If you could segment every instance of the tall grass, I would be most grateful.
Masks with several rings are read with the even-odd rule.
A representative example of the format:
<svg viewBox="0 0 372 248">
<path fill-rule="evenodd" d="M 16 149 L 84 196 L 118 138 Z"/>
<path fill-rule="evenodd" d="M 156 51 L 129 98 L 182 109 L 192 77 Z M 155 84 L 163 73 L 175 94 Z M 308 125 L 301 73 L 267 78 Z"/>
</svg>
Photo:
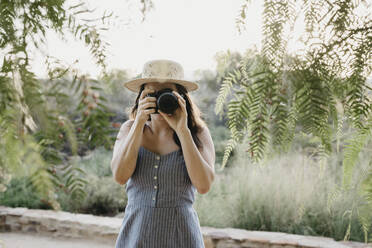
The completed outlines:
<svg viewBox="0 0 372 248">
<path fill-rule="evenodd" d="M 197 212 L 202 226 L 227 227 L 241 228 L 251 230 L 273 231 L 307 235 L 326 236 L 339 240 L 343 239 L 350 220 L 351 226 L 350 240 L 364 241 L 363 232 L 356 216 L 351 216 L 347 214 L 350 208 L 364 203 L 355 190 L 343 191 L 336 188 L 341 182 L 342 176 L 341 159 L 336 156 L 329 157 L 324 165 L 299 151 L 284 156 L 280 156 L 267 160 L 260 164 L 254 164 L 250 162 L 247 155 L 243 150 L 244 145 L 237 148 L 231 167 L 222 172 L 217 172 L 216 178 L 211 189 L 207 194 L 201 195 L 197 194 L 194 206 Z M 360 173 L 354 176 L 354 181 L 357 185 L 363 175 Z M 361 169 L 368 165 L 364 162 L 360 162 Z"/>
<path fill-rule="evenodd" d="M 335 155 L 328 158 L 324 164 L 307 155 L 299 150 L 288 155 L 272 158 L 261 164 L 252 164 L 242 146 L 238 146 L 229 167 L 222 172 L 217 171 L 220 164 L 216 163 L 216 178 L 210 191 L 203 195 L 197 194 L 194 206 L 197 212 L 202 226 L 243 228 L 249 230 L 273 231 L 299 234 L 331 237 L 337 240 L 343 239 L 350 221 L 351 225 L 350 240 L 364 242 L 363 232 L 356 216 L 347 214 L 350 208 L 359 206 L 364 203 L 357 193 L 358 187 L 363 176 L 363 172 L 367 166 L 368 154 L 362 155 L 357 172 L 354 176 L 353 180 L 356 187 L 350 191 L 335 190 L 342 181 L 342 158 Z M 89 213 L 101 215 L 113 216 L 124 211 L 127 199 L 124 187 L 114 182 L 109 165 L 112 153 L 103 149 L 97 149 L 84 158 L 77 158 L 79 167 L 87 171 L 86 179 L 90 182 L 85 189 L 89 197 L 81 201 L 75 201 L 62 191 L 58 192 L 58 199 L 65 211 Z M 30 192 L 26 187 L 20 187 L 20 182 L 13 178 L 6 193 L 0 196 L 0 204 L 12 206 L 20 206 L 36 208 L 41 207 L 39 202 L 29 202 Z"/>
</svg>

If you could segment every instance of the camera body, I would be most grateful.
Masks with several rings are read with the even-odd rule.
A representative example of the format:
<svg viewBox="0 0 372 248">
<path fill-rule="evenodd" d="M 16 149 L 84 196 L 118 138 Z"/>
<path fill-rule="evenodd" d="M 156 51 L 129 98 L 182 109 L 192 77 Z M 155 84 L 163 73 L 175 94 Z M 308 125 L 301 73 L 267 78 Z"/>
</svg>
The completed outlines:
<svg viewBox="0 0 372 248">
<path fill-rule="evenodd" d="M 156 103 L 155 112 L 153 113 L 159 114 L 158 110 L 160 109 L 163 112 L 167 114 L 173 114 L 175 110 L 179 107 L 178 100 L 177 96 L 171 92 L 174 90 L 170 88 L 165 88 L 158 91 L 152 93 L 148 93 L 146 96 L 156 97 Z"/>
</svg>

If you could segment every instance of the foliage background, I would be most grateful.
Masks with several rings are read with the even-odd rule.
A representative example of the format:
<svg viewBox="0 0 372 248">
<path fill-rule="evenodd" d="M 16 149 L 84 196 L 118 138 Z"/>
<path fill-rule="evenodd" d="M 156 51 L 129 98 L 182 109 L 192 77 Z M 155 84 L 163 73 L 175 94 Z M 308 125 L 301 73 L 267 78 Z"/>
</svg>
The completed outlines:
<svg viewBox="0 0 372 248">
<path fill-rule="evenodd" d="M 211 131 L 216 148 L 216 181 L 208 194 L 198 195 L 195 203 L 202 225 L 227 226 L 251 229 L 326 236 L 347 240 L 370 241 L 372 214 L 372 165 L 369 154 L 371 147 L 371 86 L 369 81 L 371 70 L 371 17 L 359 8 L 371 9 L 368 1 L 286 1 L 264 0 L 262 50 L 248 49 L 244 55 L 225 50 L 216 55 L 216 70 L 195 72 L 202 89 L 191 96 L 201 109 Z M 1 59 L 0 88 L 0 205 L 53 209 L 112 216 L 119 215 L 125 210 L 126 198 L 124 187 L 114 182 L 110 168 L 113 142 L 121 123 L 126 120 L 135 96 L 124 90 L 120 82 L 138 75 L 131 75 L 125 70 L 107 71 L 105 50 L 107 43 L 100 37 L 109 26 L 110 13 L 96 19 L 87 20 L 81 15 L 92 12 L 81 3 L 72 5 L 65 1 L 10 1 L 0 0 L 0 48 L 4 55 Z M 30 68 L 31 51 L 44 44 L 46 29 L 54 30 L 63 37 L 66 30 L 86 45 L 95 61 L 102 69 L 101 77 L 95 78 L 83 74 L 72 65 L 65 65 L 50 54 L 44 59 L 48 66 L 49 78 L 38 79 Z M 301 18 L 305 21 L 305 30 L 295 42 L 302 42 L 304 48 L 298 53 L 290 52 L 294 23 Z M 245 1 L 237 19 L 238 28 L 245 24 L 245 13 L 251 1 Z M 143 7 L 141 11 L 145 14 L 152 5 L 152 1 L 140 1 Z"/>
</svg>

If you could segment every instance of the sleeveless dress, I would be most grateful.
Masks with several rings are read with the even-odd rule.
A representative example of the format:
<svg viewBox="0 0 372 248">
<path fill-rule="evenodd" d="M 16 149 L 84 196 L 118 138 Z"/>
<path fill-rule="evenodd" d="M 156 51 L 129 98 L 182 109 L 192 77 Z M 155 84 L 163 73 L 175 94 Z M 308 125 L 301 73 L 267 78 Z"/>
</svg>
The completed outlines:
<svg viewBox="0 0 372 248">
<path fill-rule="evenodd" d="M 122 224 L 116 241 L 115 248 L 205 248 L 203 238 L 197 213 L 193 207 L 194 197 L 196 189 L 192 184 L 188 174 L 183 155 L 180 149 L 164 155 L 159 155 L 141 146 L 140 146 L 135 170 L 126 183 L 126 192 L 128 197 L 128 201 L 125 211 Z"/>
</svg>

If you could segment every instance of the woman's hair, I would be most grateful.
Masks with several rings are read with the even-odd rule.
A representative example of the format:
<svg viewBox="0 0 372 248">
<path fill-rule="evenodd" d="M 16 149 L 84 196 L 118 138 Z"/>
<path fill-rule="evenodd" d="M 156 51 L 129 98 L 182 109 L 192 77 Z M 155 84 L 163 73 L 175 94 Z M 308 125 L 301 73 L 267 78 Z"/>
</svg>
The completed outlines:
<svg viewBox="0 0 372 248">
<path fill-rule="evenodd" d="M 197 135 L 197 133 L 206 125 L 201 115 L 202 114 L 198 107 L 192 102 L 188 93 L 185 87 L 179 84 L 175 83 L 176 84 L 177 92 L 184 98 L 186 102 L 187 118 L 187 125 L 191 132 L 192 137 L 195 143 L 198 148 L 202 147 L 202 144 Z M 135 103 L 131 110 L 130 115 L 130 119 L 133 120 L 135 119 L 137 112 L 139 98 L 141 94 L 144 89 L 145 84 L 142 84 L 139 92 L 136 98 Z M 173 135 L 173 139 L 177 145 L 181 148 L 182 152 L 182 147 L 179 139 L 175 131 L 174 131 Z M 151 116 L 149 114 L 149 120 L 151 120 Z"/>
</svg>

